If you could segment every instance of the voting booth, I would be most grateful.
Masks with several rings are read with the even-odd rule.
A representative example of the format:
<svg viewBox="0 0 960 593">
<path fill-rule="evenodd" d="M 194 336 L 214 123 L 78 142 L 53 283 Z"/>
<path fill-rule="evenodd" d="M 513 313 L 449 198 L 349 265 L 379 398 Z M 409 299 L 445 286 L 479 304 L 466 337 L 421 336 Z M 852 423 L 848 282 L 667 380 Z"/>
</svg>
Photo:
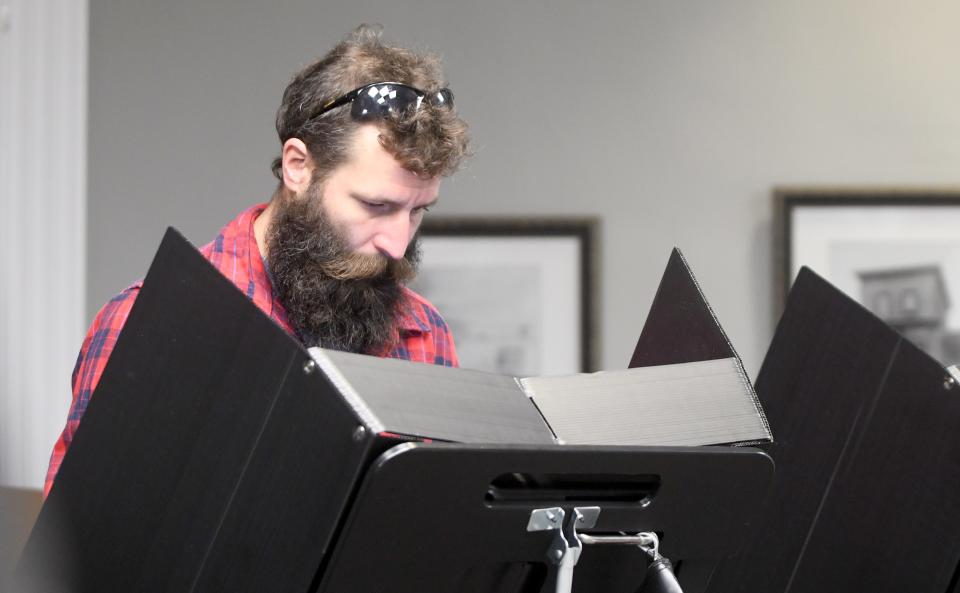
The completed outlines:
<svg viewBox="0 0 960 593">
<path fill-rule="evenodd" d="M 774 473 L 770 457 L 754 447 L 588 444 L 567 443 L 532 401 L 521 392 L 499 404 L 495 396 L 467 399 L 463 393 L 480 393 L 487 380 L 463 371 L 304 348 L 268 318 L 172 229 L 165 237 L 22 556 L 17 573 L 23 591 L 99 591 L 446 592 L 635 591 L 651 585 L 650 569 L 671 566 L 684 592 L 706 591 L 718 562 L 734 553 L 749 533 Z M 768 440 L 769 427 L 731 347 L 721 347 L 715 354 L 743 411 L 728 440 Z M 700 314 L 711 315 L 679 253 L 674 254 L 666 276 L 677 276 L 685 295 L 663 284 L 658 303 L 686 301 Z M 640 392 L 662 372 L 638 350 L 630 376 L 641 377 Z M 689 327 L 691 343 L 718 341 L 716 321 Z M 446 390 L 426 405 L 408 385 L 440 385 Z M 709 381 L 697 367 L 679 365 L 678 381 Z M 563 415 L 576 419 L 561 401 L 543 403 L 559 426 Z M 410 372 L 453 373 L 438 377 L 403 380 Z M 696 424 L 686 432 L 693 439 L 711 438 Z M 681 421 L 716 411 L 689 413 L 676 406 Z M 671 563 L 654 566 L 662 555 Z"/>
</svg>

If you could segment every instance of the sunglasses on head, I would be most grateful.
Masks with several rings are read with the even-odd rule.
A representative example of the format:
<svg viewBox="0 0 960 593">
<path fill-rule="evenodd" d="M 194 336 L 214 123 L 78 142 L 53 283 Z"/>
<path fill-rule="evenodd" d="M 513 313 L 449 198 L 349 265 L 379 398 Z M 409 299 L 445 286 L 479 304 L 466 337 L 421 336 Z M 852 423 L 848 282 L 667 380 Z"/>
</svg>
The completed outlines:
<svg viewBox="0 0 960 593">
<path fill-rule="evenodd" d="M 354 119 L 362 121 L 381 118 L 419 108 L 424 101 L 435 106 L 453 107 L 453 94 L 450 89 L 444 88 L 432 93 L 428 93 L 408 85 L 392 82 L 378 82 L 365 85 L 351 91 L 325 104 L 314 114 L 310 116 L 308 120 L 316 118 L 331 110 L 351 102 L 351 115 Z"/>
</svg>

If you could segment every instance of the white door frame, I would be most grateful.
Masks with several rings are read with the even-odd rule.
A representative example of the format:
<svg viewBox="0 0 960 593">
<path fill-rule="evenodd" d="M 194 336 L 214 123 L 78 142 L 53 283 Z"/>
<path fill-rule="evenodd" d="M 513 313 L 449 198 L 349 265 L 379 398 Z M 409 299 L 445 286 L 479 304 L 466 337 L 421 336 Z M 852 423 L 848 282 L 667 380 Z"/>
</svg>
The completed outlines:
<svg viewBox="0 0 960 593">
<path fill-rule="evenodd" d="M 41 488 L 52 447 L 64 425 L 71 397 L 70 376 L 85 328 L 87 137 L 88 40 L 89 0 L 0 0 L 0 485 Z"/>
</svg>

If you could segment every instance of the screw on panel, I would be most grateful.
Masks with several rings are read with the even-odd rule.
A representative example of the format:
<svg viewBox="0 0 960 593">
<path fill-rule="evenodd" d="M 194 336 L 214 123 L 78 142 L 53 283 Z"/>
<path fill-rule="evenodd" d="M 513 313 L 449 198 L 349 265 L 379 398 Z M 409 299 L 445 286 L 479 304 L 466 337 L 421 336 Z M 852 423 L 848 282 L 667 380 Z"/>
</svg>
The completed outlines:
<svg viewBox="0 0 960 593">
<path fill-rule="evenodd" d="M 366 428 L 360 424 L 353 433 L 353 439 L 356 441 L 361 441 L 365 437 L 366 433 Z"/>
<path fill-rule="evenodd" d="M 950 365 L 946 367 L 947 377 L 944 379 L 943 386 L 945 390 L 955 389 L 960 383 L 960 368 L 956 365 Z"/>
<path fill-rule="evenodd" d="M 316 368 L 316 362 L 311 359 L 305 362 L 303 366 L 303 372 L 306 374 L 311 374 Z"/>
</svg>

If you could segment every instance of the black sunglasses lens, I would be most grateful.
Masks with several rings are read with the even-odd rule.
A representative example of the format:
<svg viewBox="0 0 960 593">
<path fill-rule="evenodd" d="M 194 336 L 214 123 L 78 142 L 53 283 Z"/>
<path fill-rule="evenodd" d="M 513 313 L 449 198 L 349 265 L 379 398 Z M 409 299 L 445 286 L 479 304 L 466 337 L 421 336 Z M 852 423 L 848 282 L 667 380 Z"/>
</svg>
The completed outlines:
<svg viewBox="0 0 960 593">
<path fill-rule="evenodd" d="M 360 120 L 366 120 L 380 118 L 394 114 L 400 113 L 412 107 L 416 107 L 420 97 L 414 89 L 400 85 L 380 84 L 378 85 L 371 85 L 361 90 L 352 103 L 351 113 L 354 118 Z"/>
<path fill-rule="evenodd" d="M 437 106 L 452 107 L 454 102 L 453 92 L 447 88 L 443 88 L 435 93 L 432 99 L 432 103 Z"/>
</svg>

